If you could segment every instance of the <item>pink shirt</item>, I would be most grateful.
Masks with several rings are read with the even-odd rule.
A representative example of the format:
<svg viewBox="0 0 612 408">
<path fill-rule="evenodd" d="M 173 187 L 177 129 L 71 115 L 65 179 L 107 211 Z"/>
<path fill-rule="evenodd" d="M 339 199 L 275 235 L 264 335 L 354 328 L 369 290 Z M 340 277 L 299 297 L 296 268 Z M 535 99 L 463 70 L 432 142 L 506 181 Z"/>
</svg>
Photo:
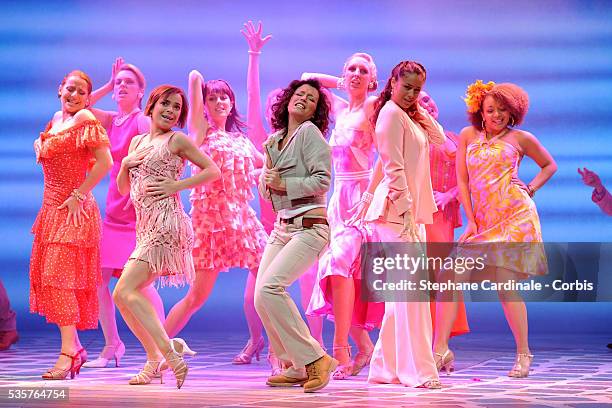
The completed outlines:
<svg viewBox="0 0 612 408">
<path fill-rule="evenodd" d="M 594 189 L 592 196 L 593 202 L 597 204 L 601 209 L 605 213 L 608 215 L 612 215 L 612 196 L 608 190 L 604 188 L 604 193 L 602 197 L 597 197 Z"/>
<path fill-rule="evenodd" d="M 446 153 L 440 148 L 433 144 L 430 144 L 430 170 L 433 190 L 439 192 L 446 192 L 457 187 L 457 179 L 455 162 L 456 156 L 456 151 L 450 155 Z M 455 198 L 448 203 L 443 210 L 439 210 L 444 214 L 444 219 L 449 222 L 456 228 L 462 225 L 460 213 L 460 206 L 459 201 Z M 458 143 L 458 136 L 454 133 L 449 131 L 444 131 L 447 138 L 457 149 Z"/>
</svg>

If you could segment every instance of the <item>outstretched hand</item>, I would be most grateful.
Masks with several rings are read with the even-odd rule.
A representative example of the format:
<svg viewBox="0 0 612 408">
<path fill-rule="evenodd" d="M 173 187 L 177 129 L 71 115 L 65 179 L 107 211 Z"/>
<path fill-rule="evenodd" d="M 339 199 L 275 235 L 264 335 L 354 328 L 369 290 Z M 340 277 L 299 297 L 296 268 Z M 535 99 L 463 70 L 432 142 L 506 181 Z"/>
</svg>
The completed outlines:
<svg viewBox="0 0 612 408">
<path fill-rule="evenodd" d="M 259 53 L 263 47 L 272 37 L 270 34 L 262 38 L 262 29 L 263 29 L 261 21 L 257 23 L 257 29 L 251 20 L 244 24 L 244 29 L 241 30 L 241 32 L 247 40 L 249 47 L 249 51 Z"/>
<path fill-rule="evenodd" d="M 110 83 L 114 85 L 116 77 L 121 68 L 125 63 L 125 60 L 121 57 L 117 57 L 115 61 L 112 66 L 111 73 L 111 77 L 109 81 Z"/>
<path fill-rule="evenodd" d="M 581 175 L 583 183 L 588 186 L 595 188 L 601 188 L 602 185 L 601 180 L 597 173 L 590 170 L 585 167 L 581 168 L 583 169 L 578 168 L 578 173 Z"/>
</svg>

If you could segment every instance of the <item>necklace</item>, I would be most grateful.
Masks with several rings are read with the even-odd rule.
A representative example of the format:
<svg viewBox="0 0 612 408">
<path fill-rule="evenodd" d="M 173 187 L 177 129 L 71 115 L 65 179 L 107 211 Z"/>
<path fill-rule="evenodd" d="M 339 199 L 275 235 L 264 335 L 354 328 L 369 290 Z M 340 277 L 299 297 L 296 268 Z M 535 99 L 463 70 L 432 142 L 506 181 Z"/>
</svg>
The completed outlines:
<svg viewBox="0 0 612 408">
<path fill-rule="evenodd" d="M 113 122 L 115 126 L 120 126 L 133 114 L 141 111 L 141 109 L 137 107 L 130 112 L 126 114 L 119 114 L 114 118 Z"/>
<path fill-rule="evenodd" d="M 505 130 L 501 132 L 497 135 L 490 138 L 487 138 L 487 134 L 486 129 L 483 129 L 483 133 L 484 137 L 483 144 L 487 146 L 491 145 L 492 144 L 497 140 L 506 135 L 510 130 L 511 129 L 507 128 Z"/>
</svg>

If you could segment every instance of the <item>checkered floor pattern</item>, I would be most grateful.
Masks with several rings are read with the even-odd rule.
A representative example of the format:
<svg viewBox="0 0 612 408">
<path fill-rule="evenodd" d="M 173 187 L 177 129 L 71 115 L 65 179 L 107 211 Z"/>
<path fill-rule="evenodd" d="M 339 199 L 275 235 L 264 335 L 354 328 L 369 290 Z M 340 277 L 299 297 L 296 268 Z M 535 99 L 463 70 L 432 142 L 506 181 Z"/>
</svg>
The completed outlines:
<svg viewBox="0 0 612 408">
<path fill-rule="evenodd" d="M 22 339 L 8 351 L 0 352 L 0 407 L 32 406 L 109 407 L 130 406 L 163 407 L 212 406 L 235 407 L 379 407 L 403 406 L 408 407 L 598 407 L 612 405 L 612 352 L 604 346 L 612 340 L 602 336 L 532 336 L 532 348 L 535 355 L 532 374 L 527 379 L 512 379 L 505 376 L 513 362 L 512 343 L 508 336 L 480 334 L 472 334 L 455 339 L 452 344 L 457 357 L 456 372 L 442 378 L 443 390 L 414 389 L 396 385 L 375 385 L 367 383 L 367 368 L 358 376 L 342 381 L 331 381 L 328 387 L 316 394 L 304 394 L 300 387 L 286 389 L 266 387 L 265 380 L 270 371 L 264 356 L 250 365 L 238 366 L 231 364 L 231 358 L 244 346 L 244 339 L 233 335 L 209 335 L 202 333 L 184 334 L 191 347 L 200 353 L 189 361 L 190 371 L 184 387 L 177 391 L 173 376 L 168 373 L 163 384 L 157 383 L 145 386 L 129 386 L 126 381 L 144 364 L 144 355 L 135 338 L 125 335 L 127 352 L 119 368 L 83 369 L 77 379 L 69 381 L 43 381 L 39 375 L 55 362 L 59 338 L 58 332 L 22 333 Z M 8 400 L 8 390 L 15 387 L 59 387 L 69 387 L 69 401 L 63 403 Z M 102 338 L 98 332 L 83 333 L 82 342 L 88 347 L 90 358 L 94 358 L 102 347 Z"/>
</svg>

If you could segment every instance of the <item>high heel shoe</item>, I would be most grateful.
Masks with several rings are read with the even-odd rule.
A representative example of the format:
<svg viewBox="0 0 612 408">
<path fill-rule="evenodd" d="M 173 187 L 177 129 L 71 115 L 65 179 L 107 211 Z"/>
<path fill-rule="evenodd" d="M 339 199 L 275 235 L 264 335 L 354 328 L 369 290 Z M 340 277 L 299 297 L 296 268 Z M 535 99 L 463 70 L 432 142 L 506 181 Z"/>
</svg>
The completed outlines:
<svg viewBox="0 0 612 408">
<path fill-rule="evenodd" d="M 509 377 L 516 378 L 524 378 L 529 376 L 530 366 L 534 357 L 531 353 L 517 353 L 515 363 L 513 367 L 508 374 Z"/>
<path fill-rule="evenodd" d="M 424 383 L 416 387 L 416 388 L 433 389 L 441 389 L 442 387 L 442 385 L 440 381 L 438 380 L 429 380 Z"/>
<path fill-rule="evenodd" d="M 337 360 L 341 360 L 335 356 L 337 351 L 343 352 L 341 351 L 346 351 L 348 355 L 348 364 L 339 364 L 333 372 L 331 377 L 335 380 L 343 380 L 347 378 L 352 375 L 353 369 L 353 365 L 351 361 L 351 348 L 350 344 L 345 346 L 334 346 L 333 349 L 334 358 Z"/>
<path fill-rule="evenodd" d="M 445 370 L 447 375 L 454 371 L 454 361 L 455 359 L 454 354 L 449 348 L 442 354 L 434 352 L 434 359 L 436 363 L 437 370 L 439 371 Z"/>
<path fill-rule="evenodd" d="M 365 352 L 359 351 L 356 355 L 354 360 L 352 364 L 353 368 L 351 375 L 356 377 L 364 367 L 370 364 L 370 363 L 374 349 L 372 347 L 369 351 Z"/>
<path fill-rule="evenodd" d="M 73 355 L 62 352 L 59 354 L 68 357 L 72 360 L 69 368 L 65 369 L 54 367 L 50 369 L 42 375 L 42 378 L 46 380 L 65 380 L 69 373 L 70 375 L 70 379 L 74 379 L 74 378 L 79 372 L 82 364 L 81 359 L 81 351 L 85 351 L 82 349 Z"/>
<path fill-rule="evenodd" d="M 182 339 L 177 338 L 170 340 L 170 350 L 166 353 L 165 358 L 166 362 L 173 372 L 175 376 L 177 388 L 180 389 L 184 383 L 185 380 L 188 373 L 188 367 L 183 357 L 184 354 L 195 355 L 196 353 L 189 349 L 186 344 Z M 183 350 L 182 354 L 178 352 L 175 348 L 175 342 L 183 346 Z"/>
<path fill-rule="evenodd" d="M 250 339 L 240 353 L 233 358 L 232 364 L 238 365 L 247 364 L 251 364 L 254 355 L 256 360 L 260 362 L 260 354 L 263 349 L 265 345 L 265 342 L 263 336 L 254 345 L 251 339 Z"/>
<path fill-rule="evenodd" d="M 142 370 L 128 381 L 130 385 L 146 385 L 151 383 L 154 378 L 160 378 L 160 384 L 163 384 L 163 373 L 164 372 L 160 371 L 161 361 L 147 360 Z"/>
<path fill-rule="evenodd" d="M 271 376 L 276 376 L 282 374 L 284 368 L 282 363 L 274 353 L 270 352 L 269 353 L 267 358 L 269 363 L 272 370 L 271 372 Z"/>
<path fill-rule="evenodd" d="M 102 368 L 106 367 L 111 360 L 115 359 L 115 367 L 119 367 L 121 359 L 125 353 L 125 346 L 123 342 L 118 343 L 113 345 L 105 345 L 98 358 L 92 361 L 86 362 L 82 367 L 89 368 Z"/>
<path fill-rule="evenodd" d="M 171 347 L 175 350 L 177 354 L 183 357 L 186 355 L 193 357 L 198 353 L 192 350 L 191 350 L 183 339 L 179 338 L 174 338 L 170 340 Z M 161 372 L 168 370 L 169 366 L 165 358 L 163 358 L 159 370 Z"/>
</svg>

